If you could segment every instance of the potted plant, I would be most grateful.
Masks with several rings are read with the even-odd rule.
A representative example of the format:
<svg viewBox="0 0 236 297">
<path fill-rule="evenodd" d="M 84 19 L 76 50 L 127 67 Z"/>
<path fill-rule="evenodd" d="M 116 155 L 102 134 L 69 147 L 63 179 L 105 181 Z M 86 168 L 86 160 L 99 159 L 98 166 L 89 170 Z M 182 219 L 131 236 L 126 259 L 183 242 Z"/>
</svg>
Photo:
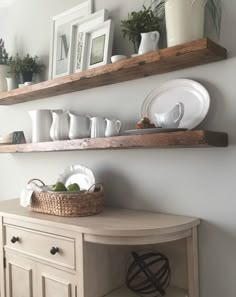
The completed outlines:
<svg viewBox="0 0 236 297">
<path fill-rule="evenodd" d="M 8 53 L 7 53 L 5 48 L 5 44 L 3 40 L 4 39 L 0 39 L 0 92 L 5 91 L 6 91 L 7 87 L 6 78 L 8 71 L 8 64 L 7 66 L 8 60 Z"/>
<path fill-rule="evenodd" d="M 34 74 L 38 74 L 44 69 L 44 65 L 39 62 L 39 57 L 37 56 L 32 57 L 28 54 L 21 60 L 20 67 L 20 71 L 22 74 L 24 84 L 26 82 L 32 82 L 33 76 Z"/>
<path fill-rule="evenodd" d="M 156 15 L 161 19 L 165 18 L 166 23 L 167 35 L 167 42 L 168 46 L 172 46 L 194 40 L 198 39 L 203 38 L 204 34 L 205 13 L 209 17 L 218 36 L 220 35 L 222 9 L 221 0 L 153 0 L 154 9 L 153 10 Z"/>
<path fill-rule="evenodd" d="M 161 25 L 161 20 L 154 12 L 151 7 L 145 8 L 147 7 L 143 6 L 143 10 L 141 10 L 137 12 L 134 11 L 129 14 L 128 15 L 128 19 L 126 20 L 122 20 L 121 23 L 122 30 L 124 38 L 127 37 L 132 42 L 134 47 L 135 53 L 137 53 L 141 42 L 141 33 L 147 33 L 155 31 L 160 31 Z"/>
<path fill-rule="evenodd" d="M 18 82 L 20 81 L 21 65 L 21 60 L 17 53 L 16 57 L 13 57 L 13 56 L 8 59 L 8 68 L 9 66 L 8 72 L 10 75 L 10 77 L 5 78 L 7 79 L 8 91 L 12 90 L 16 88 L 17 88 Z"/>
</svg>

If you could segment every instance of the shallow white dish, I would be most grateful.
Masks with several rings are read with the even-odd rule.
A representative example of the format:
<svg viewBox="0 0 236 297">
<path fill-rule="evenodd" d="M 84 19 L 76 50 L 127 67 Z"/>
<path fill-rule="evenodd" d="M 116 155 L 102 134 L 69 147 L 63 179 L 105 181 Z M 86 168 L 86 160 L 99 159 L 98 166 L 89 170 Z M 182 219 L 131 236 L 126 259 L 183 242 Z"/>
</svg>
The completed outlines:
<svg viewBox="0 0 236 297">
<path fill-rule="evenodd" d="M 210 97 L 208 91 L 199 83 L 195 81 L 187 79 L 179 79 L 175 80 L 172 80 L 166 83 L 152 91 L 146 98 L 143 103 L 141 109 L 141 117 L 148 117 L 152 122 L 156 123 L 154 113 L 163 113 L 171 109 L 178 102 L 182 102 L 184 105 L 184 115 L 180 123 L 179 128 L 193 129 L 199 125 L 203 121 L 207 114 L 209 110 L 210 104 Z"/>
<path fill-rule="evenodd" d="M 116 55 L 111 57 L 111 62 L 113 63 L 127 59 L 128 59 L 128 56 L 124 55 Z"/>
<path fill-rule="evenodd" d="M 64 183 L 66 187 L 71 184 L 76 183 L 79 185 L 81 190 L 87 190 L 92 186 L 95 184 L 95 178 L 92 171 L 88 168 L 81 165 L 74 165 L 67 167 L 63 173 L 59 175 L 58 181 Z"/>
<path fill-rule="evenodd" d="M 149 129 L 137 129 L 124 131 L 124 134 L 133 135 L 151 134 L 162 133 L 174 132 L 183 131 L 187 131 L 187 129 L 181 128 L 169 128 L 171 129 L 163 128 L 151 128 Z"/>
</svg>

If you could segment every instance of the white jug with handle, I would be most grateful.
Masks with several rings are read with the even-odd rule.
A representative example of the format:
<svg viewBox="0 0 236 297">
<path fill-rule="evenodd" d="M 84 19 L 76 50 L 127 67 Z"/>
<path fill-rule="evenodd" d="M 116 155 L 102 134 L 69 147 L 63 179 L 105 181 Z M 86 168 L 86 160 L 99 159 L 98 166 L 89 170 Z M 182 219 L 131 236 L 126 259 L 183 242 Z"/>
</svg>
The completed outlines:
<svg viewBox="0 0 236 297">
<path fill-rule="evenodd" d="M 68 140 L 69 138 L 69 117 L 67 112 L 59 111 L 51 111 L 53 120 L 50 131 L 50 136 L 53 141 L 64 140 Z"/>
<path fill-rule="evenodd" d="M 153 51 L 158 50 L 158 44 L 160 36 L 159 32 L 157 31 L 152 31 L 154 32 L 142 33 L 141 34 L 141 42 L 138 53 L 140 55 Z"/>
<path fill-rule="evenodd" d="M 92 117 L 91 120 L 91 138 L 96 138 L 105 137 L 106 123 L 105 118 L 101 117 Z"/>
<path fill-rule="evenodd" d="M 76 139 L 88 138 L 90 137 L 90 133 L 91 121 L 89 116 L 84 116 L 76 115 L 70 112 L 67 112 L 70 118 L 69 137 L 71 140 Z"/>
<path fill-rule="evenodd" d="M 50 134 L 50 130 L 52 123 L 52 117 L 51 110 L 33 110 L 28 112 L 30 117 L 32 121 L 32 143 L 46 142 L 51 141 Z"/>
<path fill-rule="evenodd" d="M 119 134 L 121 127 L 121 121 L 113 119 L 105 119 L 106 125 L 105 135 L 106 137 L 110 137 L 119 135 Z"/>
<path fill-rule="evenodd" d="M 154 115 L 158 126 L 164 128 L 178 128 L 181 121 L 183 117 L 184 113 L 184 107 L 183 103 L 179 102 L 177 102 L 173 108 L 169 111 L 165 113 L 159 113 Z"/>
</svg>

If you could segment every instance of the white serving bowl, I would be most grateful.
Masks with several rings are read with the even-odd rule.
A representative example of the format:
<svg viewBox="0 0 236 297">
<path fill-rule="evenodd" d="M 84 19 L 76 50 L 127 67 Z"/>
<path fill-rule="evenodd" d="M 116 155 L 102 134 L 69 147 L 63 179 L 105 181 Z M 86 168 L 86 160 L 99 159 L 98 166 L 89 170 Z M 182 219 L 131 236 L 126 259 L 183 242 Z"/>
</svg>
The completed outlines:
<svg viewBox="0 0 236 297">
<path fill-rule="evenodd" d="M 113 63 L 123 60 L 128 59 L 129 58 L 125 55 L 115 55 L 111 57 L 111 62 Z"/>
</svg>

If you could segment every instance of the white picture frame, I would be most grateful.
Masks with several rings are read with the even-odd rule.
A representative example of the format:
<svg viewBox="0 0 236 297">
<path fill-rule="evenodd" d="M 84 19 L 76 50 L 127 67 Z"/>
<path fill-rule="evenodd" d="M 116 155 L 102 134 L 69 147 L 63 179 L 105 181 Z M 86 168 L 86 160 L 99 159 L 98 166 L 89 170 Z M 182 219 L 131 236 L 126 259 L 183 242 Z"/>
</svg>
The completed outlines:
<svg viewBox="0 0 236 297">
<path fill-rule="evenodd" d="M 112 50 L 113 46 L 114 30 L 114 22 L 111 20 L 107 20 L 106 22 L 87 31 L 85 37 L 85 54 L 83 58 L 83 70 L 92 69 L 101 66 L 106 65 L 111 63 Z"/>
<path fill-rule="evenodd" d="M 86 32 L 94 28 L 103 24 L 104 24 L 104 22 L 108 20 L 109 16 L 109 12 L 105 9 L 103 9 L 81 20 L 74 22 L 71 26 L 71 34 L 72 38 L 71 43 L 70 68 L 71 73 L 73 73 L 80 72 L 84 70 L 85 70 L 84 64 L 85 54 Z"/>
<path fill-rule="evenodd" d="M 93 0 L 82 0 L 80 4 L 52 18 L 51 41 L 51 45 L 49 67 L 49 80 L 54 78 L 59 77 L 70 74 L 70 68 L 71 44 L 71 25 L 73 22 L 81 20 L 89 15 L 93 13 Z"/>
</svg>

